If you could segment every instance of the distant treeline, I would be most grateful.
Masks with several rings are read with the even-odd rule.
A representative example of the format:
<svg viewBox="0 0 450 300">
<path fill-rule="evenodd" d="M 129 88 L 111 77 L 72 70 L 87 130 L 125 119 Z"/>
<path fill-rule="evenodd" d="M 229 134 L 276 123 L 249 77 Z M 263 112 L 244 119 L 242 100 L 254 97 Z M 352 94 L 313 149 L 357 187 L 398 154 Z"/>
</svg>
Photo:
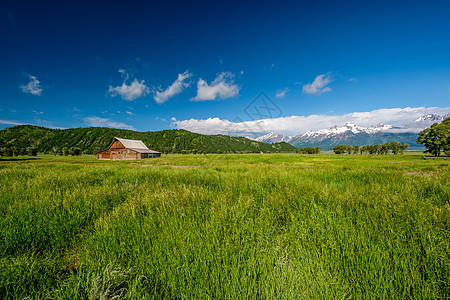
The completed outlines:
<svg viewBox="0 0 450 300">
<path fill-rule="evenodd" d="M 392 153 L 396 155 L 404 153 L 402 152 L 410 146 L 406 143 L 394 142 L 389 142 L 384 144 L 368 145 L 361 146 L 355 145 L 344 145 L 342 144 L 334 146 L 333 150 L 335 154 L 369 154 L 386 155 Z"/>
<path fill-rule="evenodd" d="M 310 147 L 299 148 L 294 150 L 295 153 L 304 154 L 319 154 L 321 150 L 321 148 L 320 147 L 316 147 L 308 146 Z"/>
<path fill-rule="evenodd" d="M 33 147 L 22 148 L 16 147 L 7 148 L 3 147 L 5 148 L 0 148 L 0 156 L 5 156 L 9 157 L 23 155 L 36 156 L 38 152 L 37 148 Z"/>
<path fill-rule="evenodd" d="M 9 157 L 23 155 L 33 156 L 37 156 L 38 150 L 38 149 L 34 147 L 22 148 L 16 147 L 12 147 L 10 148 L 0 148 L 0 156 L 4 156 Z M 76 147 L 72 147 L 68 149 L 69 148 L 65 147 L 61 149 L 55 148 L 51 149 L 53 150 L 52 154 L 56 155 L 67 156 L 67 155 L 78 156 L 82 154 L 82 150 L 80 148 Z"/>
</svg>

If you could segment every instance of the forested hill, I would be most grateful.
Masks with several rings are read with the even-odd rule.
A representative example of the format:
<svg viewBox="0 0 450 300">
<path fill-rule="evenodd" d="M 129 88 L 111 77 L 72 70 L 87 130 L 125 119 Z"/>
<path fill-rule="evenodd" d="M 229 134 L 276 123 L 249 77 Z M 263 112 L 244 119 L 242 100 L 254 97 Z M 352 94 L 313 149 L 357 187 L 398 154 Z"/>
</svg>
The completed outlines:
<svg viewBox="0 0 450 300">
<path fill-rule="evenodd" d="M 167 130 L 151 132 L 138 132 L 129 130 L 98 127 L 63 129 L 51 129 L 42 127 L 27 125 L 21 125 L 0 130 L 0 148 L 10 148 L 14 147 L 23 148 L 33 147 L 37 148 L 39 152 L 52 153 L 54 149 L 58 150 L 63 148 L 78 147 L 82 149 L 85 154 L 93 153 L 108 148 L 113 141 L 114 137 L 119 137 L 129 139 L 137 139 L 141 140 L 151 149 L 167 153 L 238 153 L 281 152 L 292 152 L 296 147 L 284 142 L 271 144 L 264 143 L 251 140 L 241 137 L 233 137 L 222 135 L 204 135 L 191 132 L 184 130 Z"/>
</svg>

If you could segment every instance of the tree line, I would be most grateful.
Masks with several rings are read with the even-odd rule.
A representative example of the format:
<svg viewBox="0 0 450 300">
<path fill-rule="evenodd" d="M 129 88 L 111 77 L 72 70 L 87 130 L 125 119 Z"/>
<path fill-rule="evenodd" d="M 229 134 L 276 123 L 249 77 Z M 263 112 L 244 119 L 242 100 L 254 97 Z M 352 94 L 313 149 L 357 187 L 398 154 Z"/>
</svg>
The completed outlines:
<svg viewBox="0 0 450 300">
<path fill-rule="evenodd" d="M 38 150 L 37 148 L 33 147 L 22 148 L 18 147 L 13 147 L 9 148 L 3 147 L 4 148 L 0 148 L 0 156 L 9 157 L 18 156 L 22 156 L 26 155 L 31 156 L 37 156 Z M 56 155 L 67 156 L 67 155 L 78 156 L 82 154 L 82 150 L 81 149 L 77 147 L 73 147 L 69 148 L 65 147 L 61 149 L 55 147 L 51 150 L 53 150 L 52 154 Z"/>
<path fill-rule="evenodd" d="M 22 156 L 26 155 L 31 156 L 37 156 L 38 150 L 37 148 L 33 147 L 22 148 L 18 147 L 13 147 L 9 148 L 5 147 L 1 147 L 3 148 L 0 148 L 0 156 L 4 156 L 9 157 L 22 155 Z"/>
<path fill-rule="evenodd" d="M 56 155 L 65 156 L 71 155 L 74 156 L 78 156 L 82 154 L 83 152 L 81 148 L 77 147 L 71 147 L 69 148 L 65 147 L 61 148 L 53 147 L 52 150 L 53 151 L 52 154 L 56 156 Z"/>
<path fill-rule="evenodd" d="M 321 150 L 321 148 L 320 147 L 316 147 L 308 146 L 310 147 L 299 148 L 294 150 L 295 153 L 302 154 L 319 154 Z"/>
<path fill-rule="evenodd" d="M 369 154 L 386 155 L 392 152 L 392 153 L 396 155 L 401 154 L 410 146 L 406 143 L 394 142 L 388 142 L 388 143 L 372 145 L 365 145 L 360 147 L 359 145 L 347 145 L 341 144 L 334 146 L 333 150 L 335 154 Z"/>
</svg>

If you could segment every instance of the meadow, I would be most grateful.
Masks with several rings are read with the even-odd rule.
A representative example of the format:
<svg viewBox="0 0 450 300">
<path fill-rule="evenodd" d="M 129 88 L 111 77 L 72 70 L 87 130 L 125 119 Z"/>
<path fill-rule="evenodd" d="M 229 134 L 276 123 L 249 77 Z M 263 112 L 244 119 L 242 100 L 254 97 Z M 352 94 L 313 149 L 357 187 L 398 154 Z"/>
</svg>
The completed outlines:
<svg viewBox="0 0 450 300">
<path fill-rule="evenodd" d="M 450 160 L 422 158 L 422 153 L 393 156 L 359 155 L 231 154 L 227 155 L 166 155 L 160 158 L 135 161 L 97 161 L 94 156 L 66 157 L 41 155 L 36 158 L 22 157 L 0 160 L 0 298 L 5 299 L 336 299 L 434 299 L 450 297 Z"/>
</svg>

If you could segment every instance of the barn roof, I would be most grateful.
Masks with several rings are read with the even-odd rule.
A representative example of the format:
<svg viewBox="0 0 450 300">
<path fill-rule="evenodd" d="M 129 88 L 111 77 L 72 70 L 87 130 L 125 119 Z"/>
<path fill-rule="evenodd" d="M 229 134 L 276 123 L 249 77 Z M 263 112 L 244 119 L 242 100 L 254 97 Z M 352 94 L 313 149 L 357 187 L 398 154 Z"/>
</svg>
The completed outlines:
<svg viewBox="0 0 450 300">
<path fill-rule="evenodd" d="M 115 139 L 121 142 L 125 148 L 136 151 L 136 152 L 145 153 L 162 153 L 157 151 L 151 150 L 140 140 L 134 140 L 126 139 L 115 137 Z"/>
<path fill-rule="evenodd" d="M 140 140 L 134 140 L 126 139 L 115 137 L 116 140 L 120 141 L 123 145 L 125 147 L 131 149 L 144 149 L 149 150 L 147 146 Z"/>
</svg>

